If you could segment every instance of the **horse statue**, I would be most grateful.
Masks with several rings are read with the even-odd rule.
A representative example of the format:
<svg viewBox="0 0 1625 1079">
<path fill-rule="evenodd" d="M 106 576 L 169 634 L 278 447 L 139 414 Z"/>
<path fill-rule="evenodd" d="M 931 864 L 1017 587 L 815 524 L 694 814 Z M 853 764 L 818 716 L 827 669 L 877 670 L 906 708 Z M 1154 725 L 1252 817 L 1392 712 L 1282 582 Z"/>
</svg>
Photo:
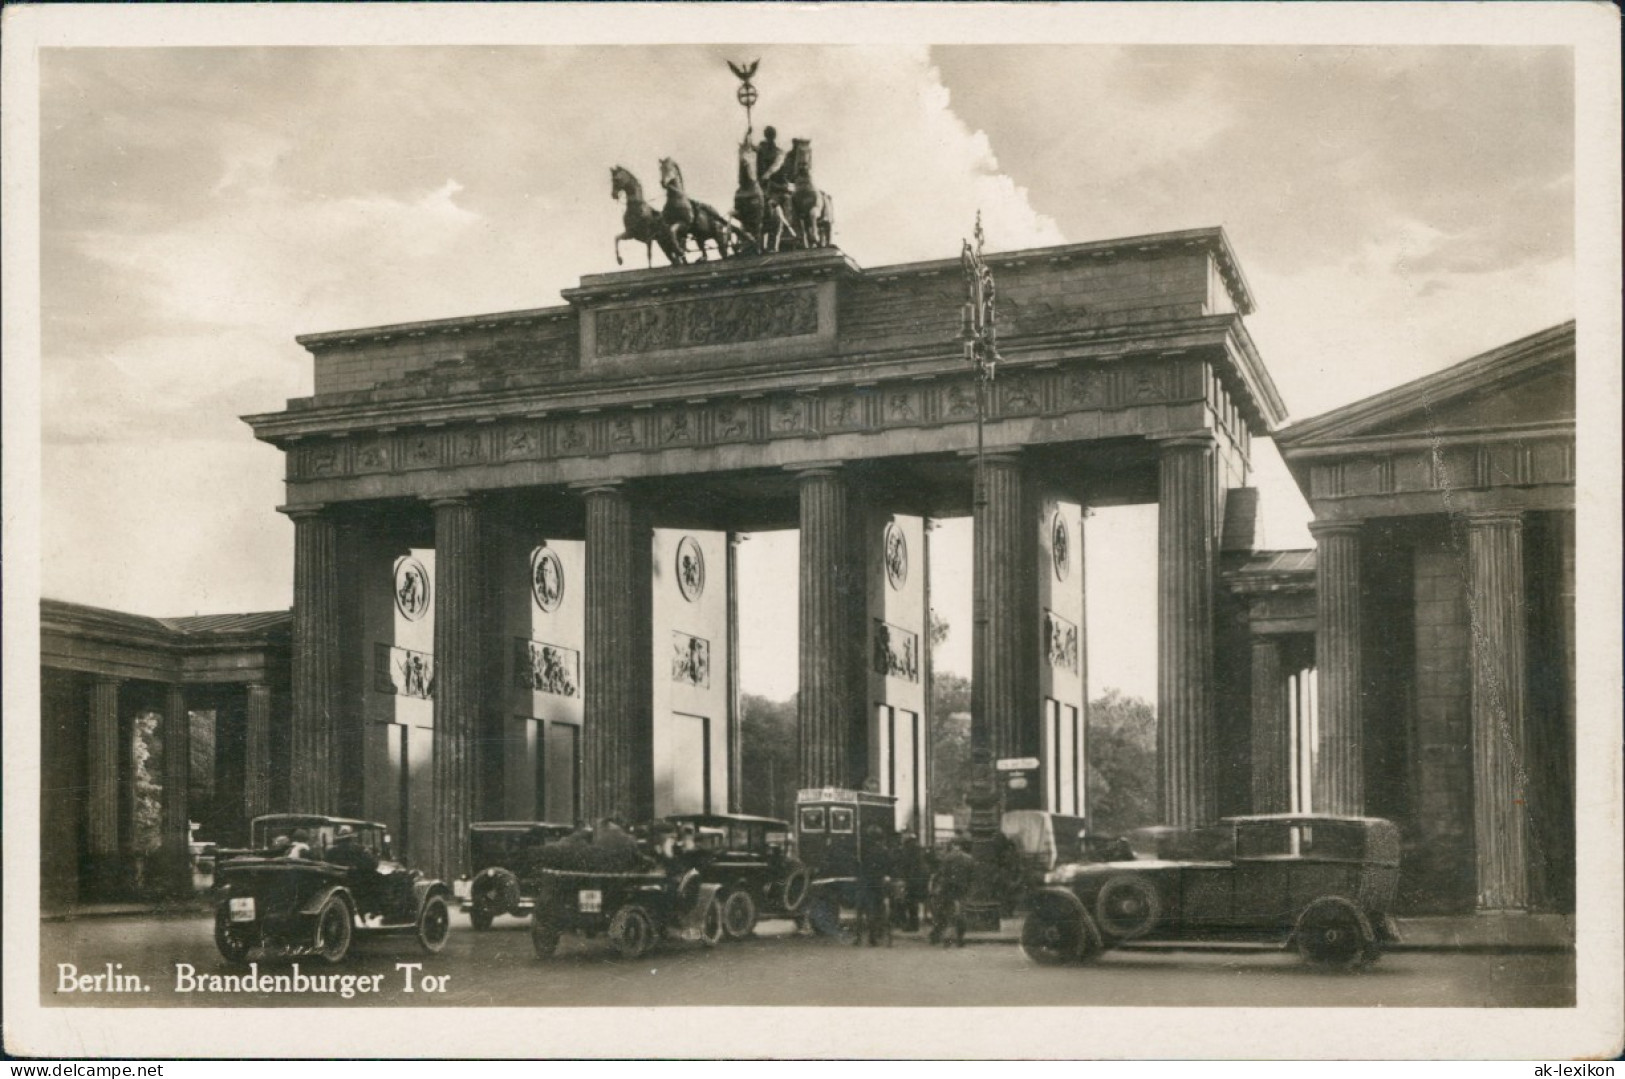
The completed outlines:
<svg viewBox="0 0 1625 1079">
<path fill-rule="evenodd" d="M 830 196 L 816 187 L 811 176 L 811 153 L 810 140 L 798 138 L 792 140 L 792 148 L 783 167 L 791 186 L 791 221 L 805 248 L 831 246 L 833 226 L 833 205 Z"/>
<path fill-rule="evenodd" d="M 645 243 L 647 263 L 652 269 L 652 245 L 658 244 L 671 265 L 683 261 L 682 254 L 662 220 L 660 212 L 644 200 L 641 184 L 629 170 L 617 165 L 611 168 L 612 182 L 612 200 L 626 195 L 626 206 L 623 216 L 624 231 L 614 240 L 617 265 L 624 264 L 618 248 L 621 241 L 630 240 Z"/>
<path fill-rule="evenodd" d="M 707 242 L 715 242 L 719 258 L 726 257 L 734 230 L 725 217 L 708 204 L 686 198 L 680 166 L 672 159 L 663 157 L 660 161 L 661 182 L 668 196 L 660 215 L 682 260 L 686 260 L 686 241 L 691 237 L 700 251 L 700 261 L 708 261 Z"/>
<path fill-rule="evenodd" d="M 786 235 L 794 238 L 794 230 L 788 218 L 786 199 L 771 199 L 766 196 L 757 176 L 756 149 L 747 137 L 740 145 L 738 164 L 738 186 L 735 193 L 732 219 L 737 221 L 740 243 L 736 250 L 748 248 L 756 254 L 781 250 Z"/>
</svg>

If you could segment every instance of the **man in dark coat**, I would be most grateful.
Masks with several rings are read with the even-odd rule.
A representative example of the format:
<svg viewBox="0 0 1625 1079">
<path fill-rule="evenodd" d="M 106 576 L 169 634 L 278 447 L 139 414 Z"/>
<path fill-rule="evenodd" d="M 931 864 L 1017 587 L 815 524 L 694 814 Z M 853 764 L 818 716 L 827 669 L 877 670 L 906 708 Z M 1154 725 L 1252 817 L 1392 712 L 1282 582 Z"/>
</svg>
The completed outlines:
<svg viewBox="0 0 1625 1079">
<path fill-rule="evenodd" d="M 888 913 L 888 894 L 893 871 L 891 854 L 883 830 L 877 825 L 870 825 L 865 833 L 863 848 L 858 864 L 857 881 L 857 918 L 854 945 L 868 944 L 877 947 L 883 937 L 887 945 L 892 944 Z"/>
<path fill-rule="evenodd" d="M 929 890 L 929 872 L 924 853 L 918 840 L 911 832 L 903 837 L 897 858 L 896 873 L 903 886 L 903 896 L 898 906 L 895 918 L 896 926 L 906 932 L 918 932 L 920 928 L 920 918 L 921 906 L 927 901 Z"/>
<path fill-rule="evenodd" d="M 934 944 L 940 942 L 946 947 L 955 944 L 963 948 L 966 927 L 964 900 L 968 896 L 975 870 L 975 863 L 967 849 L 968 843 L 963 840 L 955 840 L 941 861 L 936 877 L 933 893 L 932 916 L 933 926 L 928 940 Z"/>
</svg>

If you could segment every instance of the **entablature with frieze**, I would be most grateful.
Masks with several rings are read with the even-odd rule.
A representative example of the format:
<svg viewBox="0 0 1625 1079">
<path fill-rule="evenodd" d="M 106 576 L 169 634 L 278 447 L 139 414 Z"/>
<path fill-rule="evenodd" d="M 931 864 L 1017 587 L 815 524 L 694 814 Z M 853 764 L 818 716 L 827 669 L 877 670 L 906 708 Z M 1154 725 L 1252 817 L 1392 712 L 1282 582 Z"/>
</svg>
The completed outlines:
<svg viewBox="0 0 1625 1079">
<path fill-rule="evenodd" d="M 975 444 L 976 384 L 971 371 L 958 367 L 901 378 L 810 379 L 801 386 L 670 397 L 548 408 L 507 416 L 485 415 L 287 438 L 290 503 L 396 496 L 458 486 L 478 490 L 595 478 L 783 466 L 805 457 L 883 457 L 963 450 Z M 1211 347 L 1169 353 L 1005 364 L 988 392 L 986 411 L 988 444 L 1010 446 L 1148 436 L 1242 422 L 1213 370 Z"/>
<path fill-rule="evenodd" d="M 1575 433 L 1572 421 L 1482 431 L 1442 432 L 1433 437 L 1412 437 L 1327 444 L 1293 454 L 1295 465 L 1308 473 L 1307 497 L 1318 518 L 1403 516 L 1493 508 L 1553 509 L 1573 505 L 1575 478 Z"/>
</svg>

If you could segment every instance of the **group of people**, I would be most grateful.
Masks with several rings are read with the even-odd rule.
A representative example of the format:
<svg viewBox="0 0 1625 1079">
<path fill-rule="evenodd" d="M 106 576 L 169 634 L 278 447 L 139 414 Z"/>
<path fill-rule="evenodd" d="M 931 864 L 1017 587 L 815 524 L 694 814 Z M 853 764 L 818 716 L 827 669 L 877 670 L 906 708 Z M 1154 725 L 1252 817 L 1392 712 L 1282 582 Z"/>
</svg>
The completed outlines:
<svg viewBox="0 0 1625 1079">
<path fill-rule="evenodd" d="M 931 925 L 929 943 L 963 947 L 967 925 L 964 904 L 970 893 L 974 869 L 968 841 L 955 839 L 943 853 L 922 847 L 914 833 L 906 833 L 894 847 L 878 826 L 869 826 L 857 867 L 857 920 L 853 946 L 890 944 L 892 929 L 917 933 L 921 928 L 921 911 L 928 908 Z"/>
</svg>

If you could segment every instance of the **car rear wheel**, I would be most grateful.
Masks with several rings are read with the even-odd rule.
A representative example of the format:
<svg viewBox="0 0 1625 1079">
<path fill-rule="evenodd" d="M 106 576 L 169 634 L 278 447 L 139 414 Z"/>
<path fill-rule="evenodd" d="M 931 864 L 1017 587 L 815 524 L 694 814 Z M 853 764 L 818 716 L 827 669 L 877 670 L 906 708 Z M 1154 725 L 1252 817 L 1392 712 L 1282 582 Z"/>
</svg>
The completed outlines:
<svg viewBox="0 0 1625 1079">
<path fill-rule="evenodd" d="M 225 911 L 220 911 L 216 915 L 214 937 L 217 948 L 222 957 L 232 963 L 240 963 L 245 959 L 251 947 L 250 942 L 232 929 Z"/>
<path fill-rule="evenodd" d="M 609 937 L 618 954 L 625 959 L 637 959 L 647 953 L 653 943 L 654 935 L 653 923 L 642 907 L 630 904 L 618 910 L 612 918 L 609 928 Z"/>
<path fill-rule="evenodd" d="M 757 912 L 754 900 L 748 892 L 742 889 L 736 889 L 729 892 L 723 901 L 722 917 L 724 929 L 729 938 L 737 940 L 747 938 L 753 931 L 757 921 Z"/>
<path fill-rule="evenodd" d="M 531 923 L 531 940 L 536 956 L 541 959 L 551 958 L 555 954 L 561 934 L 558 926 L 542 906 L 538 905 L 533 912 Z"/>
<path fill-rule="evenodd" d="M 444 947 L 449 936 L 450 920 L 449 909 L 443 896 L 433 895 L 427 899 L 420 913 L 417 926 L 417 939 L 422 950 L 431 954 L 440 952 Z"/>
<path fill-rule="evenodd" d="M 1148 933 L 1157 923 L 1161 913 L 1161 903 L 1155 888 L 1150 881 L 1140 876 L 1126 875 L 1109 879 L 1099 892 L 1096 902 L 1096 920 L 1100 930 L 1107 939 L 1115 941 L 1132 939 Z"/>
<path fill-rule="evenodd" d="M 1307 910 L 1298 928 L 1297 945 L 1300 956 L 1310 965 L 1321 969 L 1352 971 L 1363 968 L 1377 957 L 1378 947 L 1368 936 L 1356 911 L 1341 904 L 1325 903 Z"/>
<path fill-rule="evenodd" d="M 348 905 L 340 895 L 336 894 L 328 897 L 318 912 L 315 942 L 315 952 L 328 964 L 338 964 L 346 958 L 352 942 L 353 926 L 351 911 Z"/>
</svg>

